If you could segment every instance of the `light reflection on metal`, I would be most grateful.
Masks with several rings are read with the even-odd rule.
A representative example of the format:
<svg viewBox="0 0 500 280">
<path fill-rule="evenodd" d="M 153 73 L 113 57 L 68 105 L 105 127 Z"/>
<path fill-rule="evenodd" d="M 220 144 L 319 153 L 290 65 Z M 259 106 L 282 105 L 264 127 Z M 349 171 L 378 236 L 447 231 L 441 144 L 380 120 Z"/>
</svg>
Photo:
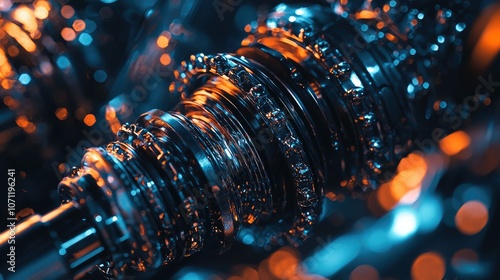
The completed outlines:
<svg viewBox="0 0 500 280">
<path fill-rule="evenodd" d="M 188 257 L 210 244 L 221 252 L 227 249 L 241 231 L 244 243 L 268 246 L 288 242 L 297 246 L 310 235 L 314 223 L 318 220 L 323 193 L 334 202 L 347 192 L 361 195 L 385 181 L 375 194 L 379 204 L 388 214 L 365 231 L 348 234 L 333 241 L 301 264 L 293 249 L 282 248 L 260 265 L 275 277 L 308 277 L 307 273 L 330 276 L 370 253 L 403 246 L 403 242 L 416 235 L 432 231 L 439 225 L 443 212 L 439 199 L 428 192 L 443 165 L 431 165 L 420 153 L 411 153 L 411 134 L 424 130 L 416 120 L 428 120 L 429 116 L 415 109 L 430 106 L 437 112 L 443 102 L 421 102 L 428 95 L 433 96 L 432 66 L 415 67 L 414 61 L 423 58 L 413 47 L 409 36 L 420 23 L 413 17 L 403 34 L 366 1 L 362 10 L 349 19 L 343 7 L 338 17 L 317 6 L 295 8 L 280 4 L 261 26 L 246 28 L 253 32 L 235 54 L 193 55 L 174 72 L 176 80 L 170 87 L 171 93 L 179 93 L 183 99 L 173 112 L 151 111 L 141 116 L 136 124 L 120 126 L 118 114 L 131 112 L 121 94 L 106 107 L 106 119 L 120 138 L 105 147 L 88 149 L 79 168 L 59 185 L 63 202 L 71 202 L 41 220 L 47 222 L 66 213 L 72 216 L 81 212 L 91 216 L 82 232 L 65 243 L 70 247 L 82 239 L 87 247 L 74 255 L 90 260 L 88 264 L 77 264 L 78 270 L 66 272 L 72 276 L 85 272 L 94 264 L 104 260 L 104 252 L 109 253 L 112 263 L 102 268 L 111 274 L 122 275 L 130 266 L 142 272 Z M 488 210 L 484 204 L 474 201 L 465 203 L 456 215 L 457 226 L 466 234 L 474 234 L 486 227 Z M 174 21 L 168 29 L 147 43 L 145 49 L 167 49 L 177 42 L 171 38 L 190 32 L 181 24 Z M 441 150 L 447 155 L 454 155 L 470 146 L 470 136 L 456 132 L 441 141 Z M 166 66 L 172 63 L 171 55 L 156 51 L 153 58 L 139 53 L 134 71 L 141 71 L 151 58 Z M 353 55 L 341 44 L 351 42 L 356 33 L 362 33 L 370 47 Z M 61 30 L 62 39 L 73 42 L 85 27 L 80 23 Z M 472 211 L 481 209 L 481 224 L 471 229 L 462 225 Z M 87 127 L 96 124 L 96 116 L 82 108 L 79 114 Z M 71 61 L 61 54 L 56 63 L 60 69 L 72 71 Z M 15 119 L 19 127 L 32 131 L 34 126 L 24 115 Z M 438 23 L 444 25 L 451 21 L 448 10 L 442 9 L 437 12 Z M 375 60 L 371 48 L 386 54 L 376 59 L 388 59 L 382 68 Z M 22 9 L 19 15 L 31 31 L 31 15 Z M 429 48 L 432 57 L 441 55 L 442 46 L 433 43 Z M 73 7 L 63 6 L 61 15 L 68 19 L 74 16 Z M 78 40 L 84 47 L 90 45 L 94 40 L 81 33 Z M 67 118 L 67 108 L 59 108 L 55 115 L 59 120 Z M 384 248 L 377 247 L 379 232 L 390 233 L 384 236 Z M 334 20 L 340 27 L 317 31 Z M 94 76 L 97 82 L 106 80 L 105 74 Z M 392 12 L 391 7 L 383 5 L 383 14 Z M 362 63 L 356 62 L 350 55 L 362 57 Z M 424 271 L 416 260 L 415 271 Z M 272 219 L 279 221 L 271 225 L 264 225 Z M 420 13 L 412 11 L 412 15 L 419 19 Z M 95 235 L 106 236 L 97 242 Z M 30 82 L 26 79 L 19 79 L 24 85 Z M 15 39 L 29 51 L 20 39 Z M 395 170 L 395 176 L 386 176 Z M 202 277 L 193 272 L 192 277 Z"/>
</svg>

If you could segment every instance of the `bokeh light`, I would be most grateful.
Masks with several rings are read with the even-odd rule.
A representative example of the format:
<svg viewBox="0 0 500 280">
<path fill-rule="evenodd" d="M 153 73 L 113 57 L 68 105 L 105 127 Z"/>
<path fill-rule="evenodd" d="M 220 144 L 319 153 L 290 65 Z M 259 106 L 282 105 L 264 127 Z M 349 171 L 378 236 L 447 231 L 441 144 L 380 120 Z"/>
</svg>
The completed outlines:
<svg viewBox="0 0 500 280">
<path fill-rule="evenodd" d="M 458 154 L 469 146 L 471 141 L 469 136 L 466 132 L 462 131 L 457 131 L 447 136 L 440 141 L 440 147 L 444 154 L 448 155 L 449 156 L 453 156 Z"/>
<path fill-rule="evenodd" d="M 444 278 L 446 271 L 446 264 L 444 258 L 440 254 L 433 252 L 427 252 L 417 257 L 413 263 L 411 271 L 412 280 L 441 280 Z"/>
<path fill-rule="evenodd" d="M 464 203 L 457 212 L 455 218 L 455 223 L 458 230 L 462 233 L 466 235 L 473 235 L 479 233 L 486 225 L 488 221 L 489 216 L 487 208 L 482 202 L 475 200 Z"/>
<path fill-rule="evenodd" d="M 370 265 L 360 265 L 353 270 L 350 275 L 349 280 L 378 280 L 379 278 L 379 274 L 376 268 Z"/>
</svg>

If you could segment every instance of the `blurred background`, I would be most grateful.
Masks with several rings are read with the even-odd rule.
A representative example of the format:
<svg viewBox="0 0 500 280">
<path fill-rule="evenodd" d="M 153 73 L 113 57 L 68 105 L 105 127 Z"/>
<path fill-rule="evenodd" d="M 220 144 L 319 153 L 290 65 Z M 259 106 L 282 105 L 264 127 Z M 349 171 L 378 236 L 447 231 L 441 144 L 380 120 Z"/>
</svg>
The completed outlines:
<svg viewBox="0 0 500 280">
<path fill-rule="evenodd" d="M 174 265 L 149 274 L 126 275 L 126 279 L 406 279 L 495 279 L 500 273 L 500 228 L 499 193 L 500 179 L 500 58 L 500 4 L 495 1 L 473 1 L 477 9 L 463 17 L 468 21 L 451 27 L 465 34 L 456 45 L 461 58 L 454 61 L 453 75 L 442 76 L 441 88 L 450 101 L 437 100 L 432 106 L 444 122 L 453 123 L 453 131 L 441 131 L 438 124 L 426 137 L 415 141 L 417 150 L 402 161 L 392 179 L 367 196 L 360 197 L 327 193 L 321 222 L 316 229 L 316 234 L 301 247 L 265 248 L 249 245 L 255 243 L 252 234 L 242 230 L 239 243 L 221 257 L 202 253 Z M 102 145 L 114 139 L 114 134 L 123 123 L 132 122 L 142 113 L 154 108 L 168 110 L 180 98 L 169 90 L 174 70 L 193 53 L 233 52 L 245 40 L 253 40 L 246 32 L 255 30 L 268 12 L 282 1 L 209 0 L 164 1 L 154 0 L 0 0 L 0 171 L 15 167 L 17 174 L 16 208 L 19 221 L 33 213 L 43 214 L 59 205 L 57 184 L 79 161 L 85 148 Z M 342 7 L 349 13 L 361 9 L 387 12 L 407 1 L 361 1 L 307 1 L 324 4 L 326 9 Z M 445 40 L 436 36 L 429 46 L 438 46 Z M 87 279 L 104 279 L 96 270 Z M 448 11 L 442 9 L 440 20 L 446 20 Z M 451 1 L 465 5 L 465 0 Z M 419 1 L 432 6 L 432 1 Z M 482 98 L 475 98 L 480 90 Z"/>
</svg>

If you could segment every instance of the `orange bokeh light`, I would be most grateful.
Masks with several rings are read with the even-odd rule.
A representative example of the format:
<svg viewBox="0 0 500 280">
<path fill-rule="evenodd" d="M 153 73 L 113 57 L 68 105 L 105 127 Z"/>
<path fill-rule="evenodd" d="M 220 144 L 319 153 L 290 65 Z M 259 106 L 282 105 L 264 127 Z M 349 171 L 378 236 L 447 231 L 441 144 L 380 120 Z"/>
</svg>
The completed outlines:
<svg viewBox="0 0 500 280">
<path fill-rule="evenodd" d="M 71 28 L 65 27 L 67 28 L 63 28 L 61 32 L 61 36 L 64 40 L 68 41 L 72 41 L 76 38 L 76 34 L 74 30 Z"/>
<path fill-rule="evenodd" d="M 465 149 L 470 145 L 471 140 L 468 134 L 462 131 L 457 131 L 442 139 L 439 144 L 441 149 L 443 153 L 449 156 L 453 156 L 458 154 Z"/>
<path fill-rule="evenodd" d="M 428 169 L 426 161 L 421 154 L 417 152 L 413 152 L 401 160 L 398 166 L 396 175 L 388 182 L 385 183 L 380 186 L 377 191 L 376 196 L 378 203 L 384 211 L 391 211 L 398 203 L 408 204 L 412 204 L 420 197 L 423 179 L 425 178 Z"/>
<path fill-rule="evenodd" d="M 496 3 L 485 9 L 483 13 L 475 23 L 471 33 L 474 36 L 480 34 L 471 56 L 470 62 L 472 67 L 478 72 L 484 71 L 500 52 L 500 29 L 500 4 Z"/>
<path fill-rule="evenodd" d="M 350 275 L 349 280 L 378 280 L 379 278 L 379 274 L 377 270 L 373 266 L 369 265 L 360 265 L 353 270 Z"/>
<path fill-rule="evenodd" d="M 476 263 L 479 259 L 477 252 L 472 249 L 466 248 L 464 249 L 459 250 L 452 256 L 451 263 L 454 267 L 459 267 L 465 264 Z"/>
<path fill-rule="evenodd" d="M 486 225 L 488 221 L 489 216 L 487 207 L 481 202 L 473 200 L 465 203 L 457 212 L 455 216 L 455 222 L 457 229 L 461 232 L 466 235 L 473 235 L 479 233 Z"/>
<path fill-rule="evenodd" d="M 160 35 L 157 40 L 157 42 L 156 42 L 158 47 L 163 48 L 164 48 L 168 47 L 169 43 L 169 38 L 165 37 L 167 36 L 161 35 Z"/>
<path fill-rule="evenodd" d="M 64 18 L 69 19 L 74 16 L 75 12 L 75 11 L 72 6 L 66 5 L 61 8 L 61 14 Z"/>
<path fill-rule="evenodd" d="M 170 58 L 169 54 L 162 54 L 160 57 L 160 63 L 165 66 L 169 65 L 171 62 L 171 56 Z"/>
<path fill-rule="evenodd" d="M 78 32 L 83 31 L 86 27 L 85 21 L 80 19 L 78 19 L 74 21 L 72 25 L 73 29 Z"/>
<path fill-rule="evenodd" d="M 269 269 L 272 274 L 280 279 L 288 279 L 292 277 L 297 274 L 299 263 L 298 257 L 296 252 L 292 248 L 284 247 L 272 254 L 269 260 Z"/>
<path fill-rule="evenodd" d="M 87 114 L 84 119 L 84 123 L 88 126 L 91 126 L 95 124 L 96 123 L 96 119 L 94 115 L 92 114 Z"/>
<path fill-rule="evenodd" d="M 67 119 L 68 115 L 68 112 L 66 108 L 58 108 L 55 112 L 56 117 L 60 120 L 64 120 Z"/>
<path fill-rule="evenodd" d="M 442 256 L 437 253 L 433 252 L 427 252 L 417 257 L 414 262 L 411 269 L 411 275 L 413 280 L 442 280 L 445 274 L 446 270 L 446 266 L 445 261 Z"/>
</svg>

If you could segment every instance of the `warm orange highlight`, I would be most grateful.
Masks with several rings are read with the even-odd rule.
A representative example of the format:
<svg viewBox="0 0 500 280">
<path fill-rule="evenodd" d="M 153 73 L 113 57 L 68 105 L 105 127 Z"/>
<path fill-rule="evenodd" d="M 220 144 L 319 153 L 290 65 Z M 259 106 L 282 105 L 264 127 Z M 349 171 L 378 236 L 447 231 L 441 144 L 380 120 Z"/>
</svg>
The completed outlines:
<svg viewBox="0 0 500 280">
<path fill-rule="evenodd" d="M 376 280 L 380 279 L 378 271 L 372 266 L 370 265 L 360 265 L 353 270 L 350 275 L 349 280 Z"/>
<path fill-rule="evenodd" d="M 297 274 L 299 263 L 298 257 L 296 252 L 292 248 L 284 247 L 272 254 L 269 259 L 269 269 L 272 274 L 280 279 L 288 279 L 292 277 Z"/>
<path fill-rule="evenodd" d="M 55 112 L 56 117 L 60 120 L 64 120 L 67 119 L 68 115 L 68 112 L 66 108 L 58 108 Z"/>
<path fill-rule="evenodd" d="M 431 252 L 427 252 L 417 257 L 414 262 L 411 269 L 411 275 L 413 280 L 440 280 L 444 277 L 446 270 L 446 266 L 445 261 L 442 256 L 437 253 Z"/>
<path fill-rule="evenodd" d="M 160 63 L 165 66 L 169 65 L 171 62 L 171 56 L 170 58 L 169 54 L 162 54 L 160 57 Z"/>
<path fill-rule="evenodd" d="M 33 52 L 36 50 L 36 46 L 34 42 L 31 39 L 20 27 L 15 24 L 10 22 L 6 22 L 4 26 L 4 28 L 8 35 L 15 39 L 25 50 L 29 52 Z"/>
<path fill-rule="evenodd" d="M 476 22 L 472 34 L 474 37 L 474 33 L 482 31 L 472 53 L 470 62 L 472 67 L 474 67 L 477 72 L 483 72 L 489 65 L 493 61 L 500 51 L 500 4 L 494 4 L 486 9 Z"/>
<path fill-rule="evenodd" d="M 479 233 L 486 225 L 488 221 L 489 215 L 487 207 L 483 203 L 479 201 L 470 201 L 462 205 L 455 215 L 455 222 L 457 229 L 461 232 L 466 235 L 473 235 Z"/>
<path fill-rule="evenodd" d="M 427 173 L 427 163 L 423 157 L 418 152 L 414 152 L 401 160 L 398 166 L 396 175 L 388 182 L 381 185 L 376 192 L 378 204 L 386 211 L 391 211 L 398 203 L 411 204 L 415 202 L 420 197 L 422 181 Z"/>
<path fill-rule="evenodd" d="M 46 1 L 42 0 L 38 1 L 36 1 L 34 5 L 35 7 L 34 11 L 34 15 L 39 19 L 43 19 L 42 20 L 47 18 L 51 9 L 51 8 L 50 4 Z"/>
<path fill-rule="evenodd" d="M 376 17 L 377 15 L 378 14 L 373 11 L 369 10 L 363 10 L 355 14 L 355 18 L 358 19 L 372 19 Z"/>
<path fill-rule="evenodd" d="M 78 19 L 74 21 L 72 25 L 73 29 L 78 32 L 83 31 L 86 27 L 85 21 L 81 20 L 82 19 Z"/>
<path fill-rule="evenodd" d="M 64 27 L 61 32 L 61 36 L 64 40 L 68 41 L 72 41 L 76 38 L 76 34 L 74 30 L 72 28 Z"/>
<path fill-rule="evenodd" d="M 466 248 L 458 251 L 452 256 L 451 263 L 453 266 L 458 267 L 465 264 L 476 263 L 479 259 L 477 252 L 472 249 Z"/>
<path fill-rule="evenodd" d="M 457 131 L 447 136 L 441 140 L 439 144 L 441 149 L 443 153 L 449 156 L 453 156 L 458 154 L 465 149 L 470 145 L 471 140 L 468 134 L 462 131 Z"/>
<path fill-rule="evenodd" d="M 75 11 L 71 6 L 67 5 L 66 5 L 61 8 L 61 14 L 64 18 L 69 19 L 74 16 L 75 12 Z"/>
<path fill-rule="evenodd" d="M 84 119 L 84 123 L 88 126 L 91 126 L 95 124 L 96 123 L 96 119 L 94 115 L 92 114 L 87 114 Z"/>
<path fill-rule="evenodd" d="M 107 106 L 106 109 L 105 118 L 106 120 L 109 124 L 112 132 L 115 134 L 117 133 L 121 126 L 121 124 L 119 120 L 116 115 L 116 112 L 114 108 L 110 106 Z"/>
<path fill-rule="evenodd" d="M 167 36 L 161 35 L 160 35 L 157 40 L 157 42 L 156 42 L 158 47 L 162 48 L 166 48 L 169 44 L 169 38 L 165 37 Z"/>
<path fill-rule="evenodd" d="M 22 115 L 18 117 L 17 116 L 16 121 L 17 125 L 22 128 L 26 128 L 28 126 L 29 122 L 28 118 L 26 116 Z"/>
<path fill-rule="evenodd" d="M 33 11 L 33 10 L 24 5 L 21 5 L 12 12 L 12 18 L 19 22 L 23 25 L 23 28 L 27 31 L 31 33 L 37 30 L 38 28 L 37 20 Z"/>
</svg>

